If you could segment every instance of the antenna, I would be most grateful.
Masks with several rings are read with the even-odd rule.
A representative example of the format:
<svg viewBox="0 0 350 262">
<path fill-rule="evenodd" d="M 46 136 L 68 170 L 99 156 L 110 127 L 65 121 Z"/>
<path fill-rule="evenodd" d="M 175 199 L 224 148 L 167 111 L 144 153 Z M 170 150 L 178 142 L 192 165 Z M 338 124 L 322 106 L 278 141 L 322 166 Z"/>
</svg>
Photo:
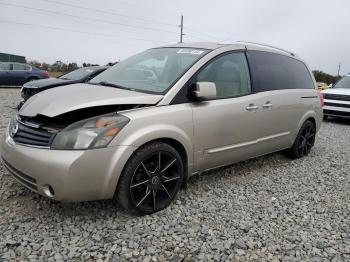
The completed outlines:
<svg viewBox="0 0 350 262">
<path fill-rule="evenodd" d="M 178 43 L 183 43 L 183 37 L 185 34 L 183 32 L 183 15 L 181 15 L 181 24 L 179 25 L 180 29 L 180 42 Z"/>
</svg>

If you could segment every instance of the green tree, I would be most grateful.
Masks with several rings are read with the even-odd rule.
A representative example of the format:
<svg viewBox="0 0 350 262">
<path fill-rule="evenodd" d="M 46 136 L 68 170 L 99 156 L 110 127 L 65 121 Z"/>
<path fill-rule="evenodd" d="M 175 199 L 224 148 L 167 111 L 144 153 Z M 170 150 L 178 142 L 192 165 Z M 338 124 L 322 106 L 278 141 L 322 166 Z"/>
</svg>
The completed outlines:
<svg viewBox="0 0 350 262">
<path fill-rule="evenodd" d="M 317 70 L 313 71 L 314 76 L 317 82 L 323 82 L 328 84 L 333 84 L 341 78 L 341 77 L 331 75 L 324 72 L 322 71 Z"/>
</svg>

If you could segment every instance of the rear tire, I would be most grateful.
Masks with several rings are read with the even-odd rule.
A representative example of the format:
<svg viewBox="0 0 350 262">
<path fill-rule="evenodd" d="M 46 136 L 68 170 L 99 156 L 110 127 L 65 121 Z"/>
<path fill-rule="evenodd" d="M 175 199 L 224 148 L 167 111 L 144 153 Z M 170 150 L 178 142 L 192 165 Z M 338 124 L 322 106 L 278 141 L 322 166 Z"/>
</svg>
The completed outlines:
<svg viewBox="0 0 350 262">
<path fill-rule="evenodd" d="M 39 79 L 35 77 L 32 77 L 28 78 L 26 82 L 29 82 L 34 81 Z"/>
<path fill-rule="evenodd" d="M 159 142 L 155 142 L 146 145 L 137 150 L 128 161 L 119 179 L 116 194 L 117 200 L 126 211 L 137 214 L 151 214 L 159 211 L 167 207 L 173 201 L 181 187 L 184 177 L 184 168 L 181 156 L 173 147 L 165 143 Z"/>
<path fill-rule="evenodd" d="M 316 128 L 314 123 L 309 120 L 306 120 L 300 129 L 292 147 L 288 150 L 287 151 L 288 156 L 294 159 L 302 158 L 303 157 L 308 155 L 314 145 L 316 133 Z"/>
</svg>

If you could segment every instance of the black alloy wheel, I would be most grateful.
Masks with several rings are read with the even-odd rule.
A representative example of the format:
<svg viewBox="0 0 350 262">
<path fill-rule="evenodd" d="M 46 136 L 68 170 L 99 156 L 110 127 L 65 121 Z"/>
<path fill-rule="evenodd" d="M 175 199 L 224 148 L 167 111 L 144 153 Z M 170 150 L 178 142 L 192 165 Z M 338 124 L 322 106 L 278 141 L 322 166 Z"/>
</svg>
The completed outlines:
<svg viewBox="0 0 350 262">
<path fill-rule="evenodd" d="M 291 149 L 290 148 L 288 152 L 289 154 L 292 158 L 300 158 L 308 155 L 314 145 L 316 134 L 316 129 L 314 123 L 308 120 L 303 124 L 303 125 L 300 130 Z"/>
<path fill-rule="evenodd" d="M 127 164 L 125 169 L 122 174 L 118 189 L 118 197 L 119 201 L 125 209 L 133 211 L 143 214 L 150 214 L 163 209 L 169 205 L 175 198 L 182 184 L 184 171 L 182 160 L 178 152 L 168 144 L 158 142 L 147 145 L 136 152 Z"/>
</svg>

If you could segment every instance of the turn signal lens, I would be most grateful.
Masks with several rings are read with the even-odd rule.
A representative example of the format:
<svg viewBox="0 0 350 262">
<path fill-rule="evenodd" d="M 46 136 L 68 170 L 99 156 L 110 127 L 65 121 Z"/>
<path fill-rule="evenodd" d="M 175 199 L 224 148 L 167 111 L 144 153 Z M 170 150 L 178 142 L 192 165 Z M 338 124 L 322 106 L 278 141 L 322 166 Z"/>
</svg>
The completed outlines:
<svg viewBox="0 0 350 262">
<path fill-rule="evenodd" d="M 104 133 L 104 136 L 113 137 L 121 130 L 118 128 L 113 128 Z"/>
</svg>

